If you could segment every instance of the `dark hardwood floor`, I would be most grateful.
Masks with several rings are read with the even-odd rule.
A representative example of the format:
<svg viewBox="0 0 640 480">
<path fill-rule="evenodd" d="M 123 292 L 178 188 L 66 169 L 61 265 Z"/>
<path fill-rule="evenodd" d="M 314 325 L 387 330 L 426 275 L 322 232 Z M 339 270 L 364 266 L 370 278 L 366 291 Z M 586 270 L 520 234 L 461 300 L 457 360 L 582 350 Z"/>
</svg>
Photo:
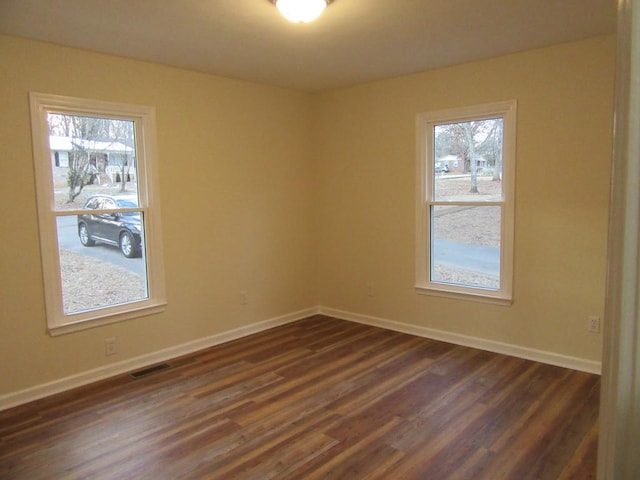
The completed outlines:
<svg viewBox="0 0 640 480">
<path fill-rule="evenodd" d="M 598 376 L 324 317 L 317 316 L 170 361 L 171 367 L 136 379 L 123 375 L 0 413 L 0 479 L 311 479 L 474 480 L 595 479 L 599 385 Z"/>
</svg>

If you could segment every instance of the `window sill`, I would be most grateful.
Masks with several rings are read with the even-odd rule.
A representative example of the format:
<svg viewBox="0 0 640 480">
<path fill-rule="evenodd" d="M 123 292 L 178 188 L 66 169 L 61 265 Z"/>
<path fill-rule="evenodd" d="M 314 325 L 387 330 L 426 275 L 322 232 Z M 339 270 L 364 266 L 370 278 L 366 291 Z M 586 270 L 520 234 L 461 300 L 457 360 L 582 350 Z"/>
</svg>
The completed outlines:
<svg viewBox="0 0 640 480">
<path fill-rule="evenodd" d="M 453 289 L 449 289 L 444 285 L 437 288 L 420 286 L 416 286 L 415 289 L 416 293 L 423 295 L 427 295 L 447 298 L 459 300 L 480 302 L 504 306 L 511 306 L 513 302 L 512 298 L 501 297 L 496 294 L 493 295 L 488 293 L 486 294 L 480 292 L 463 292 Z"/>
<path fill-rule="evenodd" d="M 106 315 L 97 311 L 95 317 L 84 318 L 75 322 L 69 322 L 56 326 L 48 326 L 48 333 L 52 336 L 58 336 L 90 329 L 102 326 L 160 313 L 164 312 L 166 306 L 166 302 L 160 302 L 158 303 L 137 308 L 130 308 L 125 312 Z"/>
</svg>

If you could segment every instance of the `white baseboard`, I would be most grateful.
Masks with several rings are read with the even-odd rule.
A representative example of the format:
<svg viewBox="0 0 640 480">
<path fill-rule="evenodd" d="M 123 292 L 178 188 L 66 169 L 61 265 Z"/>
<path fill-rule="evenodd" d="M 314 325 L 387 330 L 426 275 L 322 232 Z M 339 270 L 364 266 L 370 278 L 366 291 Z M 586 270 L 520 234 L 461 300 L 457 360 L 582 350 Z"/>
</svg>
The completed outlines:
<svg viewBox="0 0 640 480">
<path fill-rule="evenodd" d="M 87 371 L 57 380 L 0 396 L 0 411 L 117 375 L 139 369 L 253 334 L 303 319 L 316 314 L 321 314 L 344 320 L 378 327 L 413 335 L 512 356 L 585 372 L 597 374 L 601 374 L 601 363 L 597 362 L 495 341 L 439 330 L 404 323 L 340 310 L 327 307 L 320 306 L 310 308 L 200 339 Z"/>
<path fill-rule="evenodd" d="M 317 306 L 289 314 L 249 325 L 225 332 L 171 347 L 137 357 L 90 370 L 64 378 L 19 391 L 0 396 L 0 411 L 104 379 L 162 362 L 256 333 L 293 322 L 319 313 Z"/>
<path fill-rule="evenodd" d="M 546 351 L 538 350 L 516 345 L 439 330 L 394 321 L 320 306 L 318 311 L 321 314 L 345 320 L 418 336 L 502 354 L 585 372 L 600 375 L 602 366 L 600 362 L 583 359 Z"/>
</svg>

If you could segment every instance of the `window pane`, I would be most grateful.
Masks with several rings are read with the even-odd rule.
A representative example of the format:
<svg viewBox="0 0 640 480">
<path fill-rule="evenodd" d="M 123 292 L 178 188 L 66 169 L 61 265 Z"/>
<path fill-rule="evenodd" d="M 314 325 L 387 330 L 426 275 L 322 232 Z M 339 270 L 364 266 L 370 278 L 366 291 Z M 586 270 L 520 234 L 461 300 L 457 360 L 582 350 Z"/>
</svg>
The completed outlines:
<svg viewBox="0 0 640 480">
<path fill-rule="evenodd" d="M 431 225 L 432 239 L 430 280 L 434 282 L 496 290 L 500 289 L 500 226 L 501 206 L 477 206 L 453 205 L 451 206 L 432 206 Z"/>
<path fill-rule="evenodd" d="M 78 216 L 74 215 L 62 215 L 57 217 L 57 230 L 62 290 L 63 310 L 66 315 L 148 299 L 147 276 L 144 251 L 144 242 L 141 238 L 142 213 L 136 212 L 119 214 Z M 89 225 L 88 217 L 94 218 Z M 86 230 L 79 228 L 83 224 Z"/>
<path fill-rule="evenodd" d="M 502 201 L 502 181 L 503 118 L 481 120 L 437 125 L 434 128 L 434 162 L 433 189 L 435 201 Z"/>
<path fill-rule="evenodd" d="M 82 208 L 87 199 L 93 194 L 115 194 L 128 193 L 138 199 L 134 121 L 74 115 L 68 115 L 49 113 L 48 117 L 49 131 L 49 140 L 55 204 L 55 210 L 64 211 Z"/>
</svg>

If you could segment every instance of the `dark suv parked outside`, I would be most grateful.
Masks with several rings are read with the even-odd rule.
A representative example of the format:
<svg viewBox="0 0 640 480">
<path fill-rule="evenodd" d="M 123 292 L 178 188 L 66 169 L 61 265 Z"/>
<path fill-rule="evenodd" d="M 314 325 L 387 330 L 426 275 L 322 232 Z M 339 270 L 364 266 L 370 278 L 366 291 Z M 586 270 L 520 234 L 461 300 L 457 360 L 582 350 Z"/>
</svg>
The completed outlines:
<svg viewBox="0 0 640 480">
<path fill-rule="evenodd" d="M 83 208 L 89 212 L 78 215 L 78 233 L 80 241 L 86 247 L 94 246 L 98 242 L 119 247 L 124 256 L 128 258 L 140 257 L 141 253 L 141 212 L 99 212 L 103 210 L 110 210 L 122 208 L 137 208 L 137 199 L 133 196 L 123 196 L 95 195 L 88 198 Z"/>
</svg>

